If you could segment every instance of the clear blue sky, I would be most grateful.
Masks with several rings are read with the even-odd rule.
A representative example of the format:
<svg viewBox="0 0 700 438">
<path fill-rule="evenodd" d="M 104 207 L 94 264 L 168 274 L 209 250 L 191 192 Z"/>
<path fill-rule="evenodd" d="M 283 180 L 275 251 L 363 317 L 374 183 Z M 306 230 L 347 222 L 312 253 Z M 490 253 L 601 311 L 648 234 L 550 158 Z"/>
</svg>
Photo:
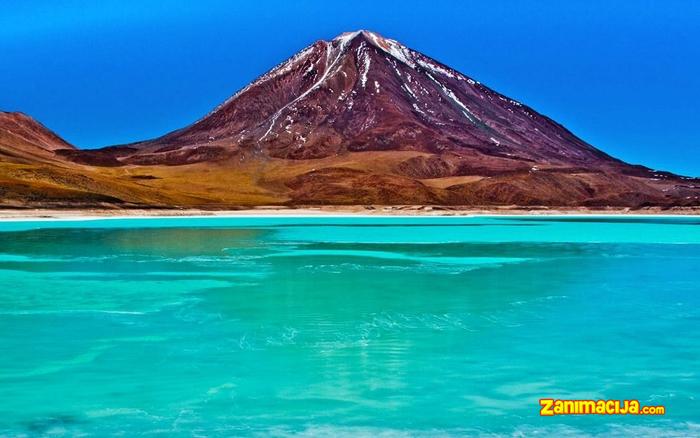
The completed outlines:
<svg viewBox="0 0 700 438">
<path fill-rule="evenodd" d="M 397 40 L 455 68 L 559 121 L 585 140 L 611 154 L 631 162 L 700 177 L 700 1 L 599 0 L 535 1 L 352 1 L 231 1 L 213 0 L 179 1 L 125 0 L 75 1 L 4 0 L 0 9 L 0 109 L 23 111 L 33 116 L 79 147 L 90 148 L 150 138 L 191 123 L 256 77 L 316 39 L 329 39 L 344 31 L 366 28 Z"/>
</svg>

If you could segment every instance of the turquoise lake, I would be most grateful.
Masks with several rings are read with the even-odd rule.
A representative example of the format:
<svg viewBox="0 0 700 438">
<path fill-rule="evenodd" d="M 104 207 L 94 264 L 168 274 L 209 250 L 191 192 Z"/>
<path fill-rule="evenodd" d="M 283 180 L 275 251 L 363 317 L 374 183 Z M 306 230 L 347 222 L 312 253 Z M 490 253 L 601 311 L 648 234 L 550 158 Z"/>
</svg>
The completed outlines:
<svg viewBox="0 0 700 438">
<path fill-rule="evenodd" d="M 0 222 L 0 436 L 474 436 L 700 436 L 700 217 L 498 217 L 388 218 L 384 217 L 111 219 L 72 221 Z M 539 398 L 592 399 L 638 399 L 642 405 L 665 405 L 665 416 L 539 416 Z"/>
</svg>

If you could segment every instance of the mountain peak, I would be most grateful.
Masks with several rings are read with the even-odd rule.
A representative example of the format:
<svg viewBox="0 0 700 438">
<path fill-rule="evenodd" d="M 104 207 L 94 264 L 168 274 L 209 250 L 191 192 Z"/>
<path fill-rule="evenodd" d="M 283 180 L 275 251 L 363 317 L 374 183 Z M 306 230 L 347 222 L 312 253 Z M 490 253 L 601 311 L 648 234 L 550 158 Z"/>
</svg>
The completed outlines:
<svg viewBox="0 0 700 438">
<path fill-rule="evenodd" d="M 347 32 L 344 32 L 333 38 L 333 41 L 350 41 L 358 37 L 363 37 L 369 40 L 384 40 L 385 38 L 381 35 L 375 32 L 363 29 L 359 29 L 359 30 Z"/>
<path fill-rule="evenodd" d="M 387 38 L 375 32 L 362 29 L 352 32 L 346 32 L 339 35 L 331 41 L 338 44 L 343 49 L 348 46 L 355 40 L 360 39 L 379 49 L 392 57 L 413 68 L 416 66 L 415 60 L 411 50 L 399 42 L 393 39 Z"/>
</svg>

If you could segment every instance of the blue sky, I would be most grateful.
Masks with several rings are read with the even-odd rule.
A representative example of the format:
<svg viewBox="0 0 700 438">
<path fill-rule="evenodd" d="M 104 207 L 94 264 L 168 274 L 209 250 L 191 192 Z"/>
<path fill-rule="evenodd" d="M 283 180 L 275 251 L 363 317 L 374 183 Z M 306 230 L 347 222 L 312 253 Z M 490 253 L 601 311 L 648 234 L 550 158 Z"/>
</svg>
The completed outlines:
<svg viewBox="0 0 700 438">
<path fill-rule="evenodd" d="M 91 148 L 151 138 L 193 122 L 257 76 L 315 40 L 332 38 L 341 32 L 363 28 L 394 38 L 557 120 L 586 141 L 623 160 L 700 177 L 700 2 L 679 1 L 438 1 L 271 1 L 239 2 L 215 0 L 181 1 L 124 0 L 80 1 L 3 0 L 0 16 L 0 109 L 27 112 L 79 147 Z"/>
</svg>

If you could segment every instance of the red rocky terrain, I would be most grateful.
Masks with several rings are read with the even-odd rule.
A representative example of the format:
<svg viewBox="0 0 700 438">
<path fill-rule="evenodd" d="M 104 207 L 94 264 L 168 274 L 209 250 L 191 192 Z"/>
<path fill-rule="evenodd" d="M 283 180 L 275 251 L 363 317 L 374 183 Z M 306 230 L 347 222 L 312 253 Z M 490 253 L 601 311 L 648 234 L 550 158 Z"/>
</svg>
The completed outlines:
<svg viewBox="0 0 700 438">
<path fill-rule="evenodd" d="M 393 40 L 368 31 L 341 34 L 332 40 L 315 42 L 248 85 L 195 123 L 156 139 L 92 151 L 66 149 L 55 154 L 72 163 L 105 168 L 170 167 L 169 175 L 176 171 L 200 173 L 205 169 L 249 175 L 253 171 L 250 183 L 286 204 L 400 204 L 597 206 L 700 205 L 700 183 L 695 180 L 624 163 L 591 146 L 554 121 L 522 103 L 494 91 L 479 82 Z M 221 190 L 247 190 L 243 187 L 222 187 Z"/>
</svg>

